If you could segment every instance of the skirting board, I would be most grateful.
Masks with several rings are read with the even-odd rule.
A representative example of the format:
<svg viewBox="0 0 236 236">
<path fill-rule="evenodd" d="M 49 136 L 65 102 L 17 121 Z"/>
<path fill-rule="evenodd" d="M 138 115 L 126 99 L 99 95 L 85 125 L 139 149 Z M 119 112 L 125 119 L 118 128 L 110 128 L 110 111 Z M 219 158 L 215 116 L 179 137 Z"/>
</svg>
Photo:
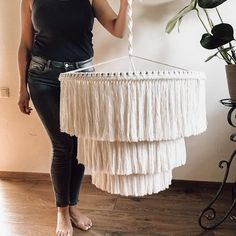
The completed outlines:
<svg viewBox="0 0 236 236">
<path fill-rule="evenodd" d="M 40 173 L 22 172 L 2 171 L 0 171 L 0 180 L 24 181 L 50 181 L 50 174 L 46 173 Z M 173 179 L 172 182 L 171 186 L 178 187 L 180 187 L 191 190 L 194 187 L 199 188 L 211 188 L 216 189 L 220 186 L 220 182 L 200 181 L 187 180 L 183 180 Z M 83 182 L 92 182 L 91 175 L 84 175 L 83 180 Z M 228 189 L 232 188 L 232 187 L 234 183 L 226 183 L 225 188 Z"/>
</svg>

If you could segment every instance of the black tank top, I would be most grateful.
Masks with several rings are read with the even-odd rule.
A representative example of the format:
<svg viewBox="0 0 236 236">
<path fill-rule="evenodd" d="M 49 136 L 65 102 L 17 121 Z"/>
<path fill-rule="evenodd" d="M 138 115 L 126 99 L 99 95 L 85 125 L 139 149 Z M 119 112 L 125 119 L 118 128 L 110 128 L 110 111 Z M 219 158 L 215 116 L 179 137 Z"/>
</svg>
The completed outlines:
<svg viewBox="0 0 236 236">
<path fill-rule="evenodd" d="M 32 11 L 32 21 L 35 33 L 32 54 L 38 56 L 53 60 L 62 61 L 77 61 L 89 59 L 93 56 L 93 51 L 92 36 L 93 38 L 92 30 L 94 22 L 94 12 L 89 0 L 33 0 Z"/>
</svg>

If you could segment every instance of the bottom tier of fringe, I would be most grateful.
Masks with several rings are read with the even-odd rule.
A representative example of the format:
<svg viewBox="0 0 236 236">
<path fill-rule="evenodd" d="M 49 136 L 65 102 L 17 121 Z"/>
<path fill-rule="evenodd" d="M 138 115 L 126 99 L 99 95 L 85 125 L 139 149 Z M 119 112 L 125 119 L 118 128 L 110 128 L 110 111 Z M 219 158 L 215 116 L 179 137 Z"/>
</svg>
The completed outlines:
<svg viewBox="0 0 236 236">
<path fill-rule="evenodd" d="M 96 172 L 92 171 L 92 183 L 98 188 L 104 191 L 108 192 L 112 194 L 119 194 L 123 196 L 134 196 L 138 197 L 152 194 L 157 193 L 166 189 L 171 185 L 172 175 L 172 170 L 167 171 L 154 174 L 142 175 L 135 174 L 131 175 L 111 175 L 101 172 Z"/>
</svg>

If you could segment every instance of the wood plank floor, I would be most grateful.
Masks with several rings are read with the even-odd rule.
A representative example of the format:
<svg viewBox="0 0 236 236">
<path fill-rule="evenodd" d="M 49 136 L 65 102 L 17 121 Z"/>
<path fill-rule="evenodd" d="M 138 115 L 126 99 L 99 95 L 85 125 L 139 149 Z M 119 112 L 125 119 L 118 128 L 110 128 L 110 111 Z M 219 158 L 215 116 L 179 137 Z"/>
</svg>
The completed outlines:
<svg viewBox="0 0 236 236">
<path fill-rule="evenodd" d="M 74 229 L 74 235 L 85 236 L 172 236 L 236 236 L 236 222 L 228 219 L 217 229 L 209 231 L 204 231 L 198 224 L 198 216 L 201 210 L 206 206 L 216 193 L 217 188 L 203 188 L 200 186 L 192 186 L 187 188 L 178 184 L 172 185 L 169 189 L 157 194 L 152 195 L 139 198 L 127 197 L 123 197 L 109 194 L 98 189 L 90 181 L 84 180 L 80 194 L 80 210 L 91 218 L 93 222 L 93 227 L 87 232 Z M 54 205 L 54 198 L 50 181 L 40 181 L 34 180 L 30 181 L 0 180 L 0 236 L 55 236 L 56 212 Z M 227 191 L 217 204 L 217 213 L 224 213 L 224 210 L 231 201 L 230 191 Z"/>
</svg>

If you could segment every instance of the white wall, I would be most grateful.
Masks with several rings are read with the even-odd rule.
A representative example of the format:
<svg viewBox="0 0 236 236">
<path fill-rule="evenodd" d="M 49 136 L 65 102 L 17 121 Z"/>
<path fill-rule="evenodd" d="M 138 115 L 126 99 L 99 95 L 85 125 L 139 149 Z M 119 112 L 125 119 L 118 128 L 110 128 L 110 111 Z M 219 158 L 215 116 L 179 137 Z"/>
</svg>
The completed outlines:
<svg viewBox="0 0 236 236">
<path fill-rule="evenodd" d="M 207 97 L 207 107 L 208 129 L 204 134 L 186 139 L 187 149 L 187 164 L 174 170 L 174 179 L 217 181 L 222 179 L 223 172 L 218 166 L 218 162 L 222 159 L 228 159 L 230 154 L 233 150 L 234 146 L 228 137 L 235 130 L 227 124 L 226 117 L 228 109 L 220 104 L 218 100 L 228 97 L 227 86 L 224 71 L 224 62 L 215 59 L 205 64 L 204 59 L 212 53 L 201 48 L 199 41 L 204 30 L 193 13 L 183 20 L 180 33 L 175 31 L 168 36 L 164 31 L 167 21 L 179 10 L 189 2 L 189 0 L 181 0 L 165 1 L 169 3 L 157 4 L 158 0 L 146 0 L 142 4 L 135 0 L 134 11 L 134 50 L 135 54 L 189 69 L 204 71 L 208 78 L 206 83 Z M 20 0 L 0 0 L 0 86 L 9 86 L 11 95 L 9 99 L 0 99 L 0 171 L 49 172 L 51 149 L 49 140 L 35 112 L 30 116 L 26 116 L 20 113 L 17 106 L 18 86 L 17 55 L 17 49 L 20 31 L 19 12 Z M 96 22 L 94 32 L 95 63 L 127 54 L 127 40 L 116 39 L 111 36 Z M 221 12 L 227 22 L 236 22 L 236 16 L 233 11 L 236 7 L 236 1 L 230 0 L 221 7 Z M 123 70 L 127 69 L 124 62 L 107 65 L 99 70 Z M 150 64 L 137 62 L 141 70 L 160 68 Z M 236 176 L 235 163 L 234 164 L 234 175 L 230 175 L 230 181 L 234 181 Z M 117 9 L 119 1 L 114 0 L 110 3 Z"/>
</svg>

